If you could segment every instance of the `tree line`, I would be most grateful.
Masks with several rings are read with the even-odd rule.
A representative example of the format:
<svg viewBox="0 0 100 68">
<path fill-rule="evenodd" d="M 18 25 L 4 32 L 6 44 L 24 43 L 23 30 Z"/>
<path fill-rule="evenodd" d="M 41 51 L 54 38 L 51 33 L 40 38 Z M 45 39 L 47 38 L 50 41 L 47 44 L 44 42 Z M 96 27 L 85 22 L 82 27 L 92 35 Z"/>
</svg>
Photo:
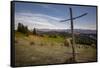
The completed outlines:
<svg viewBox="0 0 100 68">
<path fill-rule="evenodd" d="M 28 29 L 29 28 L 21 23 L 18 23 L 17 32 L 20 32 L 27 35 L 31 33 L 31 34 L 36 35 L 37 34 L 36 29 L 37 28 L 33 28 L 32 32 Z"/>
</svg>

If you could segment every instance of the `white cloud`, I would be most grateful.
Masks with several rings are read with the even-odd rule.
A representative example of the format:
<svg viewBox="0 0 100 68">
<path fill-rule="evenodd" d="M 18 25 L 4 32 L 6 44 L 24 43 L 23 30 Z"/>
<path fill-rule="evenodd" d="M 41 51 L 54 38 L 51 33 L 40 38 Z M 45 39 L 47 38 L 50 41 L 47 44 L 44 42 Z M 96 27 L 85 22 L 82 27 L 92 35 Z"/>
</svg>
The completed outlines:
<svg viewBox="0 0 100 68">
<path fill-rule="evenodd" d="M 54 17 L 42 14 L 38 14 L 28 13 L 16 13 L 15 16 L 15 29 L 16 29 L 19 22 L 24 24 L 25 25 L 26 25 L 30 28 L 28 29 L 33 29 L 35 26 L 35 28 L 39 28 L 42 29 L 40 28 L 45 29 L 62 29 L 66 28 L 65 24 L 64 24 L 58 21 L 62 20 L 59 18 Z"/>
</svg>

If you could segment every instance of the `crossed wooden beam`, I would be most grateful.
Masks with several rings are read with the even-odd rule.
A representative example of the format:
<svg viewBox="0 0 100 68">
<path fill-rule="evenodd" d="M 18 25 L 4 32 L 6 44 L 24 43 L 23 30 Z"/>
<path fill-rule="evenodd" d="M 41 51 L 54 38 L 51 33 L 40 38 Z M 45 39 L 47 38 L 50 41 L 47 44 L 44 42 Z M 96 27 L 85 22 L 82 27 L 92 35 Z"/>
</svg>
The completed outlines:
<svg viewBox="0 0 100 68">
<path fill-rule="evenodd" d="M 62 20 L 59 22 L 63 22 L 70 21 L 71 23 L 71 27 L 72 39 L 72 52 L 73 58 L 72 56 L 73 63 L 76 62 L 75 57 L 75 44 L 74 33 L 74 29 L 73 20 L 80 18 L 88 14 L 89 13 L 85 13 L 76 17 L 73 17 L 72 8 L 69 8 L 70 14 L 70 19 Z"/>
</svg>

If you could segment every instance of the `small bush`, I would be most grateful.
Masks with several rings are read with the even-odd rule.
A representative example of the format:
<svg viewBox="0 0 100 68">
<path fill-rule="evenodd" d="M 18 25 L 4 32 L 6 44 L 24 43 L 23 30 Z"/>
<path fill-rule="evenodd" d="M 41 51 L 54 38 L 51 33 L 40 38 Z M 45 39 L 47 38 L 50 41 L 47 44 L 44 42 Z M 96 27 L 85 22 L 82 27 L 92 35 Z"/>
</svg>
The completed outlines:
<svg viewBox="0 0 100 68">
<path fill-rule="evenodd" d="M 69 44 L 67 40 L 64 41 L 64 46 L 70 47 L 69 46 Z"/>
<path fill-rule="evenodd" d="M 55 36 L 54 34 L 53 38 L 57 38 L 56 34 Z"/>
<path fill-rule="evenodd" d="M 30 34 L 26 34 L 27 38 L 29 35 Z"/>
<path fill-rule="evenodd" d="M 41 46 L 45 45 L 43 44 L 45 43 L 40 43 Z"/>
<path fill-rule="evenodd" d="M 53 38 L 57 38 L 57 35 L 50 35 L 47 37 Z"/>
<path fill-rule="evenodd" d="M 30 42 L 30 45 L 35 45 L 35 42 Z"/>
<path fill-rule="evenodd" d="M 40 37 L 44 37 L 44 35 L 39 35 Z"/>
<path fill-rule="evenodd" d="M 91 44 L 92 47 L 95 48 L 96 48 L 96 45 L 95 44 Z"/>
</svg>

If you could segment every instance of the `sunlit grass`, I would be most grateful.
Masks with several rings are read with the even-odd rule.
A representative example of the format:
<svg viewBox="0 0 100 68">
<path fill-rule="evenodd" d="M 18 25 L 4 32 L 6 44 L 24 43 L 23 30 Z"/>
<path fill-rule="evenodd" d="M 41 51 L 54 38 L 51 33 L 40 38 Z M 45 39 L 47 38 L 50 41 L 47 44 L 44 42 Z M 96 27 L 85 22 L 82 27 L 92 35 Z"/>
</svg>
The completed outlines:
<svg viewBox="0 0 100 68">
<path fill-rule="evenodd" d="M 46 36 L 42 37 L 37 35 L 31 35 L 27 36 L 24 34 L 17 32 L 15 35 L 15 39 L 17 42 L 15 44 L 15 48 L 16 66 L 27 65 L 35 65 L 46 64 L 50 64 L 63 63 L 68 62 L 66 61 L 72 57 L 72 50 L 71 46 L 67 47 L 64 44 L 64 38 L 57 36 L 59 37 L 54 38 Z M 96 60 L 96 49 L 91 47 L 92 46 L 88 46 L 88 48 L 84 47 L 84 45 L 78 45 L 78 43 L 75 47 L 76 56 L 76 60 L 79 62 L 87 62 L 89 60 Z M 87 59 L 84 59 L 85 58 Z"/>
</svg>

